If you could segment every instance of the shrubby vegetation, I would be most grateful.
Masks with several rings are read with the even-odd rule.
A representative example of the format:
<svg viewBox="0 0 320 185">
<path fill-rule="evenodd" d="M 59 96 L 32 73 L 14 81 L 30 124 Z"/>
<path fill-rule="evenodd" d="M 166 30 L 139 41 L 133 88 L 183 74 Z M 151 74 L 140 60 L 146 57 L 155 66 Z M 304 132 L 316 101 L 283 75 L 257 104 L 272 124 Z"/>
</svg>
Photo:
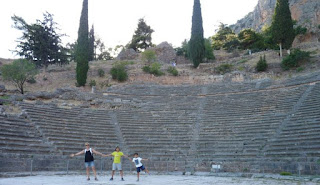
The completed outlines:
<svg viewBox="0 0 320 185">
<path fill-rule="evenodd" d="M 236 34 L 231 30 L 232 29 L 225 24 L 221 23 L 220 24 L 216 34 L 215 35 L 211 37 L 213 43 L 212 44 L 214 50 L 218 50 L 222 49 L 231 50 L 232 47 L 233 49 L 238 41 L 234 41 L 236 40 Z"/>
<path fill-rule="evenodd" d="M 144 66 L 142 69 L 144 72 L 155 75 L 156 76 L 161 76 L 165 74 L 161 71 L 161 64 L 157 62 L 155 62 L 150 65 Z"/>
<path fill-rule="evenodd" d="M 282 60 L 281 66 L 283 70 L 288 70 L 294 68 L 300 67 L 301 64 L 309 62 L 311 57 L 310 55 L 311 53 L 306 51 L 302 51 L 299 49 L 294 49 L 291 53 L 291 54 L 286 57 Z"/>
<path fill-rule="evenodd" d="M 268 66 L 265 55 L 263 56 L 264 57 L 260 56 L 260 60 L 258 62 L 256 66 L 256 70 L 259 72 L 262 72 L 267 70 Z"/>
<path fill-rule="evenodd" d="M 31 62 L 25 59 L 18 59 L 20 60 L 16 60 L 11 64 L 6 64 L 1 67 L 1 72 L 3 79 L 11 82 L 16 86 L 21 94 L 24 94 L 24 85 L 26 81 L 33 79 L 38 72 L 35 65 Z"/>
<path fill-rule="evenodd" d="M 153 62 L 157 59 L 156 54 L 156 52 L 152 50 L 145 50 L 142 54 L 142 60 L 147 62 L 149 63 Z"/>
<path fill-rule="evenodd" d="M 96 81 L 95 80 L 91 80 L 89 84 L 90 87 L 96 86 Z"/>
<path fill-rule="evenodd" d="M 204 46 L 205 48 L 204 59 L 208 61 L 209 60 L 214 60 L 215 58 L 213 51 L 212 42 L 210 38 L 208 39 L 204 39 Z M 190 58 L 189 47 L 189 42 L 186 40 L 185 39 L 182 43 L 181 47 L 175 48 L 177 56 L 183 56 L 189 59 L 192 59 Z"/>
<path fill-rule="evenodd" d="M 233 65 L 229 64 L 223 64 L 219 65 L 219 66 L 215 68 L 215 71 L 220 74 L 224 74 L 232 71 Z"/>
<path fill-rule="evenodd" d="M 125 65 L 119 64 L 114 65 L 111 69 L 110 72 L 110 73 L 112 77 L 112 79 L 117 80 L 120 82 L 123 82 L 127 80 L 128 78 L 128 74 L 126 70 Z"/>
<path fill-rule="evenodd" d="M 104 77 L 105 75 L 105 71 L 104 70 L 100 68 L 99 70 L 98 68 L 98 76 L 100 77 Z"/>
<path fill-rule="evenodd" d="M 292 173 L 288 172 L 281 172 L 280 175 L 285 176 L 292 176 Z"/>
<path fill-rule="evenodd" d="M 171 67 L 168 67 L 167 72 L 168 70 L 168 73 L 172 74 L 174 76 L 178 76 L 179 74 L 178 70 L 174 67 L 173 66 L 169 66 Z"/>
</svg>

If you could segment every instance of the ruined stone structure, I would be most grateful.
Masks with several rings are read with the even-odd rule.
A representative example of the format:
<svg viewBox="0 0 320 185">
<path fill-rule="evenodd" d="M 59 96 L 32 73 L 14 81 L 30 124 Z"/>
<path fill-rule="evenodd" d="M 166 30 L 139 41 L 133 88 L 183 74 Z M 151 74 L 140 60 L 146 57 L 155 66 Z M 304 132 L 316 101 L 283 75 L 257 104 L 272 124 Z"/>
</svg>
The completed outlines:
<svg viewBox="0 0 320 185">
<path fill-rule="evenodd" d="M 109 88 L 104 95 L 89 96 L 92 102 L 96 98 L 112 102 L 118 105 L 133 105 L 120 108 L 109 108 L 95 110 L 81 107 L 63 108 L 52 103 L 48 104 L 21 102 L 15 102 L 24 112 L 25 118 L 4 115 L 0 116 L 1 130 L 0 135 L 1 151 L 0 171 L 28 171 L 31 159 L 39 159 L 36 170 L 52 170 L 52 165 L 56 171 L 66 166 L 60 159 L 68 159 L 68 155 L 83 149 L 83 142 L 90 142 L 94 148 L 104 153 L 112 152 L 115 146 L 120 146 L 125 153 L 130 154 L 137 152 L 142 156 L 151 160 L 147 166 L 152 170 L 163 170 L 187 172 L 202 171 L 210 171 L 213 165 L 221 165 L 221 171 L 232 172 L 261 173 L 278 173 L 284 171 L 299 174 L 320 174 L 320 168 L 320 77 L 319 72 L 281 82 L 276 82 L 269 80 L 239 83 L 233 82 L 207 85 L 191 86 L 128 85 Z M 72 170 L 84 168 L 82 155 L 78 160 L 68 163 L 68 168 Z M 97 156 L 97 166 L 104 165 Z"/>
</svg>

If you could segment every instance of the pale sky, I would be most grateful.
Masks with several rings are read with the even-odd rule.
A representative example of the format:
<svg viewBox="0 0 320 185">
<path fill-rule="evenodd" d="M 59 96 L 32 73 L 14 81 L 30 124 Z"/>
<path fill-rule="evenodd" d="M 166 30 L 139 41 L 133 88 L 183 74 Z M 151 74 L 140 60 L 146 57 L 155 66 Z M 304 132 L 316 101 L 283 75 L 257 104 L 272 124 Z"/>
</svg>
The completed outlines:
<svg viewBox="0 0 320 185">
<path fill-rule="evenodd" d="M 166 40 L 175 47 L 180 46 L 183 40 L 190 38 L 193 0 L 89 0 L 89 25 L 94 24 L 95 32 L 104 42 L 106 46 L 114 48 L 117 45 L 125 45 L 130 41 L 135 30 L 139 19 L 144 17 L 147 22 L 155 31 L 152 36 L 153 38 L 153 43 L 158 44 Z M 14 54 L 9 50 L 15 49 L 16 45 L 15 41 L 22 33 L 12 27 L 13 23 L 11 18 L 14 14 L 22 17 L 29 23 L 34 23 L 38 19 L 42 20 L 42 14 L 47 11 L 54 14 L 54 19 L 60 26 L 61 32 L 70 36 L 62 38 L 64 44 L 76 41 L 82 5 L 82 0 L 0 0 L 0 57 L 5 58 L 14 58 Z M 220 22 L 227 24 L 233 24 L 240 19 L 253 10 L 259 0 L 201 0 L 204 31 L 205 37 L 212 36 Z"/>
</svg>

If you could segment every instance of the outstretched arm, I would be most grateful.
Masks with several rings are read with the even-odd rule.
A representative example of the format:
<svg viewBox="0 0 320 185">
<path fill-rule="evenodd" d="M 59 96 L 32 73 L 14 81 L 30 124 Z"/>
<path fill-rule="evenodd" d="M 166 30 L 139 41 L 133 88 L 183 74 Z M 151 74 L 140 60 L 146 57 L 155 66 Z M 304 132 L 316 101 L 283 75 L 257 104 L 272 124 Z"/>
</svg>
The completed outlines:
<svg viewBox="0 0 320 185">
<path fill-rule="evenodd" d="M 94 149 L 92 149 L 92 152 L 95 154 L 102 156 L 105 156 L 103 154 L 99 152 Z"/>
<path fill-rule="evenodd" d="M 149 159 L 141 159 L 141 161 L 149 161 Z"/>
<path fill-rule="evenodd" d="M 102 155 L 103 157 L 107 157 L 112 156 L 112 154 L 108 154 L 106 155 Z"/>
<path fill-rule="evenodd" d="M 84 150 L 81 151 L 75 154 L 71 154 L 70 157 L 78 156 L 79 155 L 84 154 Z"/>
</svg>

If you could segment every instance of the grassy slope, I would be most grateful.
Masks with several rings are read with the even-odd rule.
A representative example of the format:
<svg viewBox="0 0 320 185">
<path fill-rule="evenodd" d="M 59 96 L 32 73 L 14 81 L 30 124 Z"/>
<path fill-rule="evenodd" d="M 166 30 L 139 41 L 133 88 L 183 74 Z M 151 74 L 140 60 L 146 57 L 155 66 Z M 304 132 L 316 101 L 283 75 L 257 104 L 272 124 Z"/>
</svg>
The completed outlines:
<svg viewBox="0 0 320 185">
<path fill-rule="evenodd" d="M 218 51 L 215 54 L 218 59 L 216 62 L 208 64 L 201 64 L 198 69 L 193 69 L 190 64 L 178 65 L 177 67 L 180 74 L 178 77 L 174 77 L 167 74 L 161 77 L 152 77 L 154 76 L 142 72 L 141 68 L 144 64 L 139 61 L 135 61 L 133 65 L 129 65 L 127 66 L 129 73 L 129 81 L 121 84 L 134 83 L 154 83 L 168 85 L 191 84 L 195 84 L 214 83 L 208 79 L 213 75 L 219 75 L 214 70 L 214 68 L 222 64 L 228 63 L 233 65 L 233 71 L 240 71 L 245 72 L 251 76 L 251 78 L 267 78 L 278 79 L 290 77 L 293 75 L 298 75 L 315 71 L 320 70 L 320 46 L 309 48 L 308 51 L 315 51 L 313 61 L 312 63 L 305 66 L 305 71 L 298 73 L 295 71 L 282 72 L 280 68 L 280 60 L 277 52 L 271 51 L 256 53 L 251 56 L 240 54 L 242 56 L 237 56 L 237 54 Z M 33 84 L 27 84 L 26 91 L 51 91 L 61 87 L 75 87 L 75 63 L 70 64 L 62 67 L 56 66 L 50 66 L 46 73 L 42 72 L 36 76 L 37 83 Z M 112 80 L 109 74 L 112 64 L 116 61 L 96 61 L 90 63 L 90 67 L 88 76 L 87 85 L 92 80 L 96 80 L 98 89 L 101 89 L 101 84 L 110 84 L 117 85 L 118 83 Z M 254 72 L 254 68 L 261 55 L 265 55 L 270 68 L 267 72 L 258 74 Z M 8 82 L 3 82 L 0 76 L 0 84 L 5 84 L 7 88 L 12 89 L 16 88 Z M 102 68 L 106 73 L 106 77 L 98 77 L 98 69 Z M 0 57 L 0 62 L 3 64 L 11 62 L 13 60 L 1 59 Z M 87 86 L 81 90 L 90 91 L 91 87 Z M 169 65 L 163 66 L 163 70 L 164 72 Z M 48 80 L 44 80 L 45 76 Z"/>
</svg>

